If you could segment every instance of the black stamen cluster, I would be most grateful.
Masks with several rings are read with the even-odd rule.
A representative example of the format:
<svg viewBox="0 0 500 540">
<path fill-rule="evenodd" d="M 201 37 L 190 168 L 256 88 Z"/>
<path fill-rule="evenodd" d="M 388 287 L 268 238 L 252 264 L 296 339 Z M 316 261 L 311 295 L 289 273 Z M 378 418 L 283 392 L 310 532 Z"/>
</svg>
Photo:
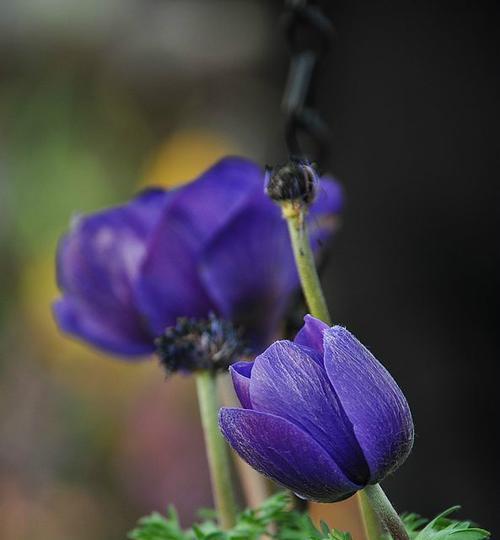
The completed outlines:
<svg viewBox="0 0 500 540">
<path fill-rule="evenodd" d="M 164 333 L 155 341 L 160 362 L 169 376 L 177 371 L 188 373 L 200 370 L 208 370 L 214 373 L 227 371 L 230 365 L 248 352 L 241 339 L 241 330 L 234 327 L 231 322 L 218 318 L 212 312 L 207 319 L 200 319 L 183 317 L 178 319 L 175 326 L 167 328 Z"/>
<path fill-rule="evenodd" d="M 284 165 L 277 166 L 267 171 L 268 177 L 266 184 L 266 192 L 269 197 L 277 203 L 281 203 L 291 201 L 307 205 L 313 202 L 316 195 L 316 188 L 318 181 L 318 176 L 312 164 L 300 160 L 292 159 Z"/>
</svg>

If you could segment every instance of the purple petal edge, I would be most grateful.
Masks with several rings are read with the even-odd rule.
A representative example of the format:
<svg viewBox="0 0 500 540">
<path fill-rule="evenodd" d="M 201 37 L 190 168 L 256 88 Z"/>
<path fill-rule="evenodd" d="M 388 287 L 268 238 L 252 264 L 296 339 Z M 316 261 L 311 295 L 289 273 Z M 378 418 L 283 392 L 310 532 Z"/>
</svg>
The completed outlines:
<svg viewBox="0 0 500 540">
<path fill-rule="evenodd" d="M 232 365 L 229 369 L 232 379 L 235 392 L 243 408 L 247 409 L 251 409 L 252 405 L 250 397 L 250 378 L 254 362 L 245 362 L 241 361 Z"/>
<path fill-rule="evenodd" d="M 409 454 L 413 445 L 414 433 L 413 421 L 407 401 L 401 390 L 390 374 L 362 344 L 348 331 L 344 327 L 336 326 L 324 332 L 325 368 L 347 416 L 352 423 L 356 437 L 362 449 L 370 470 L 370 483 L 377 483 L 403 463 Z"/>
<path fill-rule="evenodd" d="M 323 334 L 329 327 L 326 323 L 308 314 L 306 314 L 304 318 L 304 324 L 297 334 L 294 340 L 294 343 L 311 348 L 323 355 Z"/>
<path fill-rule="evenodd" d="M 281 485 L 290 489 L 303 498 L 320 502 L 332 502 L 345 499 L 361 487 L 348 480 L 341 470 L 321 446 L 302 430 L 290 422 L 277 416 L 246 409 L 222 408 L 219 414 L 219 426 L 224 436 L 235 451 L 256 470 L 269 477 Z"/>
<path fill-rule="evenodd" d="M 149 334 L 137 332 L 127 332 L 111 324 L 95 313 L 90 311 L 84 307 L 78 305 L 70 298 L 62 298 L 54 302 L 52 308 L 54 316 L 61 330 L 114 355 L 126 357 L 144 357 L 137 360 L 143 359 L 154 351 L 153 341 Z"/>
</svg>

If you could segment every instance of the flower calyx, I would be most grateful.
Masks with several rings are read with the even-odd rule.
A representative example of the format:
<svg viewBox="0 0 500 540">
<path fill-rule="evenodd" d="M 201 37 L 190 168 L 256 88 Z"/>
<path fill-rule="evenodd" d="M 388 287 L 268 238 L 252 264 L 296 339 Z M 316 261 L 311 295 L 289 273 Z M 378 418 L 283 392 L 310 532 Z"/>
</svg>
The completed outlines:
<svg viewBox="0 0 500 540">
<path fill-rule="evenodd" d="M 288 162 L 283 165 L 279 165 L 272 168 L 268 168 L 266 172 L 265 189 L 267 195 L 275 202 L 281 205 L 285 216 L 291 213 L 296 214 L 305 210 L 314 202 L 316 195 L 319 182 L 319 175 L 314 165 L 310 162 L 291 157 Z"/>
</svg>

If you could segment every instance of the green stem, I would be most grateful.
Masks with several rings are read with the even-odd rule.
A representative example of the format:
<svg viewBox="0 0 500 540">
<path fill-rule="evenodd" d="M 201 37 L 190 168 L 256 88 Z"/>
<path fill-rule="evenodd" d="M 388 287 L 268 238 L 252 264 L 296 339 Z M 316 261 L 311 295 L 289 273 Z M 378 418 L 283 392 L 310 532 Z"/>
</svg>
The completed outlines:
<svg viewBox="0 0 500 540">
<path fill-rule="evenodd" d="M 226 444 L 218 428 L 218 406 L 216 376 L 207 371 L 201 371 L 196 374 L 196 382 L 200 413 L 204 436 L 214 500 L 221 527 L 226 530 L 230 528 L 235 524 L 236 514 L 236 504 L 231 479 L 229 455 Z"/>
<path fill-rule="evenodd" d="M 369 540 L 378 540 L 381 536 L 381 529 L 378 518 L 371 504 L 369 499 L 364 490 L 357 492 L 356 497 L 362 521 L 366 539 Z"/>
<path fill-rule="evenodd" d="M 315 317 L 331 325 L 331 320 L 326 302 L 323 294 L 312 251 L 307 230 L 304 210 L 298 210 L 291 207 L 283 206 L 283 213 L 286 218 L 291 241 L 296 264 L 305 298 L 311 314 Z"/>
<path fill-rule="evenodd" d="M 371 507 L 377 516 L 383 528 L 389 532 L 393 540 L 409 540 L 408 534 L 400 518 L 382 489 L 379 484 L 366 486 L 360 493 L 360 496 L 367 499 Z M 374 538 L 380 538 L 378 536 Z"/>
</svg>

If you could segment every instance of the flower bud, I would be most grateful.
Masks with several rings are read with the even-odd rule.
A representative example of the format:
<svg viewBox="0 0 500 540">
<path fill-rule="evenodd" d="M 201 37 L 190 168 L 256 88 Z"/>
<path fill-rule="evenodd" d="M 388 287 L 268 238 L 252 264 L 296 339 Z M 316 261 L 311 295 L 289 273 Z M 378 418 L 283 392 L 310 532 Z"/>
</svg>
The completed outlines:
<svg viewBox="0 0 500 540">
<path fill-rule="evenodd" d="M 238 454 L 254 468 L 304 498 L 321 502 L 332 502 L 344 499 L 369 484 L 376 484 L 405 461 L 413 445 L 414 427 L 408 404 L 401 390 L 388 372 L 362 344 L 344 328 L 339 326 L 329 327 L 317 319 L 307 315 L 305 324 L 293 342 L 277 341 L 251 363 L 239 362 L 230 367 L 235 389 L 243 408 L 223 408 L 220 413 L 219 422 L 222 433 Z"/>
<path fill-rule="evenodd" d="M 292 159 L 285 164 L 267 171 L 265 186 L 266 193 L 272 200 L 280 204 L 286 203 L 290 202 L 302 206 L 309 206 L 314 200 L 316 196 L 317 187 L 319 183 L 319 177 L 313 165 L 308 162 L 294 159 Z"/>
</svg>

